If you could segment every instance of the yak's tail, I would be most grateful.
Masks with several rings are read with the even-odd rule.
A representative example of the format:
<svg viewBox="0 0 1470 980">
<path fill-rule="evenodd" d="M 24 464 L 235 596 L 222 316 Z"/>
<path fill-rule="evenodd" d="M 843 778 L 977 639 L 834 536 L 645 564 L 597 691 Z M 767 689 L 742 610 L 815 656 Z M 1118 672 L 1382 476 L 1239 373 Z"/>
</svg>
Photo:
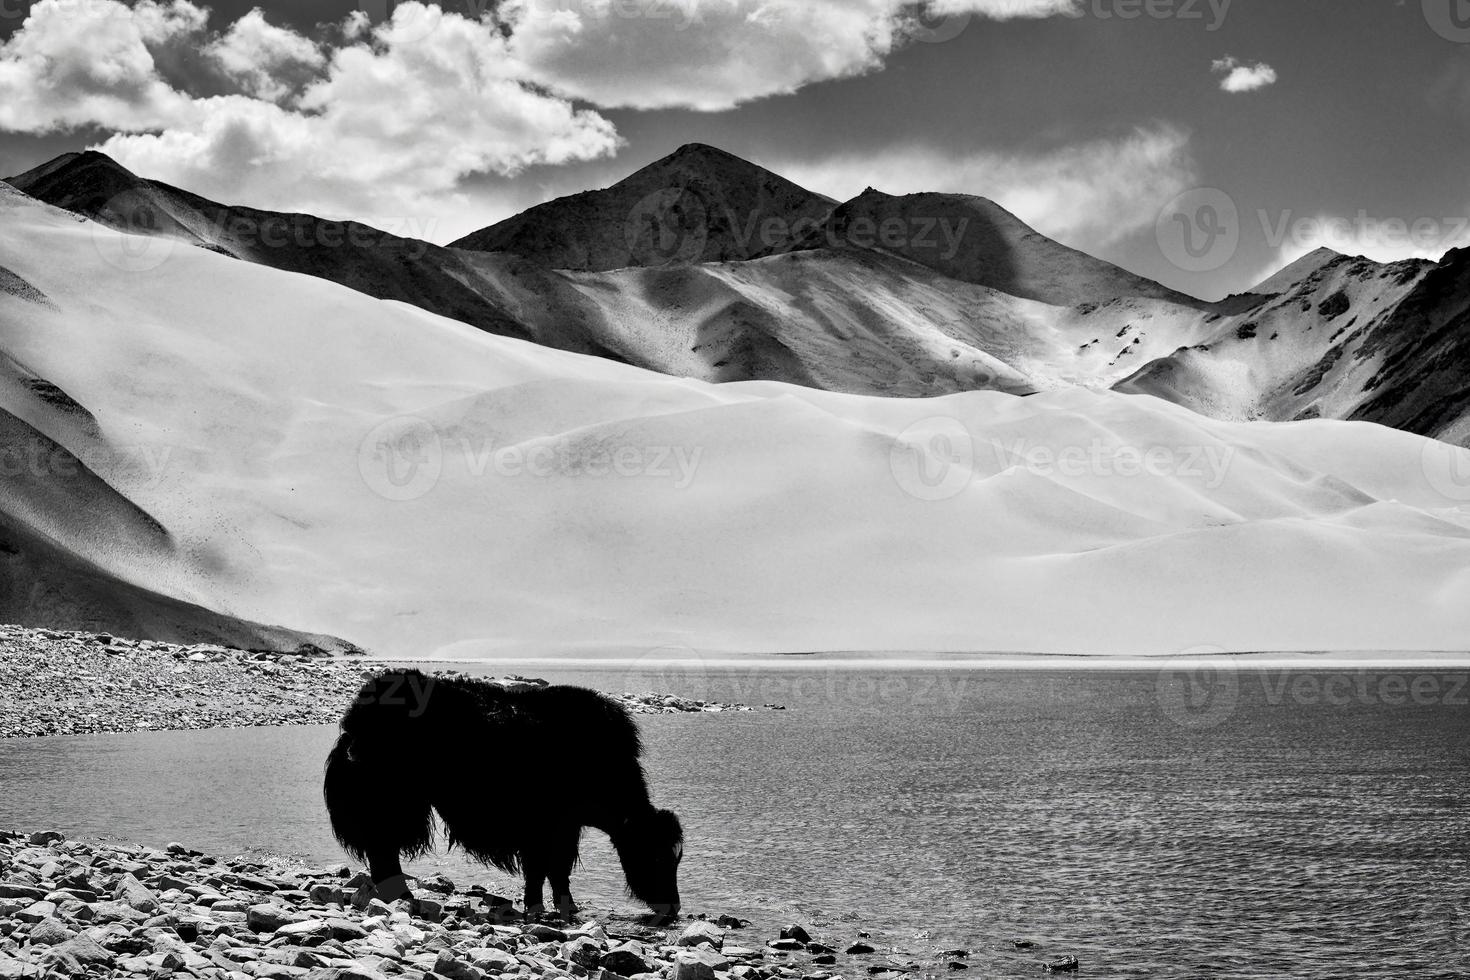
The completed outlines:
<svg viewBox="0 0 1470 980">
<path fill-rule="evenodd" d="M 412 683 L 424 676 L 415 672 L 389 672 L 369 680 L 342 720 L 342 734 L 327 759 L 323 792 L 334 834 L 343 847 L 358 860 L 369 860 L 371 855 L 399 854 L 411 859 L 427 854 L 434 845 L 434 825 L 429 786 L 421 770 L 426 753 L 436 751 L 418 735 L 427 710 L 429 688 Z"/>
</svg>

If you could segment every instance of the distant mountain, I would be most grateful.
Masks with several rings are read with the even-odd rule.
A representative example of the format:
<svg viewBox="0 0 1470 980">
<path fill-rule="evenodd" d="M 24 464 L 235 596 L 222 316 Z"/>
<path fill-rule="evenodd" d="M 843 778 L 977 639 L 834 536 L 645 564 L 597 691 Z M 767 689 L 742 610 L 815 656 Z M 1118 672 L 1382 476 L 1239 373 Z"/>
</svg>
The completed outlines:
<svg viewBox="0 0 1470 980">
<path fill-rule="evenodd" d="M 1218 418 L 1286 421 L 1321 417 L 1370 421 L 1459 443 L 1470 439 L 1470 249 L 1450 253 L 1440 263 L 1418 260 L 1384 264 L 1321 250 L 1256 288 L 1274 292 L 1263 305 L 1245 314 L 1212 319 L 1210 339 L 1151 362 L 1116 387 L 1122 392 L 1154 394 Z"/>
<path fill-rule="evenodd" d="M 748 260 L 787 249 L 795 238 L 825 220 L 837 203 L 720 149 L 697 143 L 686 145 L 607 189 L 586 192 L 548 202 L 454 242 L 453 247 L 476 251 L 513 253 L 555 269 L 588 271 Z"/>
<path fill-rule="evenodd" d="M 958 280 L 978 284 L 1015 296 L 1057 306 L 1075 306 L 1121 298 L 1161 299 L 1184 306 L 1204 308 L 1210 305 L 1057 242 L 1037 232 L 1002 207 L 982 197 L 933 193 L 893 196 L 872 189 L 835 209 L 822 228 L 810 231 L 798 245 L 802 248 L 862 249 L 900 256 Z"/>
<path fill-rule="evenodd" d="M 1285 420 L 1314 417 L 1364 419 L 1448 439 L 1470 441 L 1466 318 L 1468 261 L 1458 252 L 1443 261 L 1380 265 L 1320 248 L 1243 294 L 1218 303 L 1204 302 L 1053 241 L 986 198 L 951 194 L 891 196 L 872 189 L 841 205 L 723 151 L 692 143 L 609 188 L 551 201 L 445 247 L 388 234 L 365 225 L 223 205 L 133 174 L 100 153 L 67 154 L 10 181 L 35 198 L 125 231 L 338 283 L 378 298 L 401 301 L 493 333 L 714 383 L 765 379 L 853 394 L 930 397 L 980 388 L 1022 394 L 1076 385 L 1155 395 L 1220 418 Z M 8 281 L 0 268 L 0 290 L 25 295 L 26 283 Z"/>
</svg>

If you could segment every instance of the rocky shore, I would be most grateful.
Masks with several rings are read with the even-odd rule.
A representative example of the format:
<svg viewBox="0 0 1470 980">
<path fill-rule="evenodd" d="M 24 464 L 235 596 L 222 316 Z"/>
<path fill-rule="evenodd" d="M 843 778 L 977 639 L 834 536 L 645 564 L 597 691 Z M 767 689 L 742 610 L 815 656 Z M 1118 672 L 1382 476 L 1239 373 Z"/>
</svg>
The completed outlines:
<svg viewBox="0 0 1470 980">
<path fill-rule="evenodd" d="M 149 731 L 335 724 L 367 674 L 382 668 L 383 664 L 329 656 L 250 652 L 209 645 L 188 646 L 124 639 L 105 634 L 65 632 L 0 625 L 0 738 Z M 747 706 L 691 700 L 667 694 L 610 693 L 635 714 L 755 710 Z M 540 680 L 514 677 L 497 680 L 507 685 L 545 684 Z M 424 668 L 437 676 L 464 676 L 458 671 Z"/>
<path fill-rule="evenodd" d="M 471 980 L 494 977 L 660 980 L 834 980 L 839 974 L 897 980 L 919 967 L 862 941 L 863 934 L 815 939 L 796 924 L 763 941 L 745 921 L 729 916 L 688 918 L 664 929 L 585 912 L 579 922 L 524 921 L 511 902 L 475 886 L 462 889 L 440 875 L 417 882 L 417 905 L 400 902 L 390 906 L 368 896 L 366 875 L 344 867 L 314 868 L 220 860 L 171 843 L 164 849 L 69 841 L 53 831 L 25 834 L 0 831 L 0 977 L 134 977 L 189 976 L 214 980 L 378 980 L 384 978 Z"/>
</svg>

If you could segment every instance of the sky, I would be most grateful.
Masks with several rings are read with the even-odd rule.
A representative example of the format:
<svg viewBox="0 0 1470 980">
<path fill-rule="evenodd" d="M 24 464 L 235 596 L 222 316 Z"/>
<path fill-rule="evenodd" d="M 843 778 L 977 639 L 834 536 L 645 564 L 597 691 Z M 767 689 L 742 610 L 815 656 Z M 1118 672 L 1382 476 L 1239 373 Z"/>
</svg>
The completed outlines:
<svg viewBox="0 0 1470 980">
<path fill-rule="evenodd" d="M 68 150 L 99 148 L 136 172 L 232 204 L 356 219 L 442 244 L 553 197 L 610 184 L 688 142 L 711 143 L 839 200 L 872 186 L 892 194 L 937 191 L 988 196 L 1051 237 L 1207 299 L 1243 290 L 1320 245 L 1385 261 L 1438 257 L 1470 238 L 1470 0 L 932 0 L 923 6 L 894 0 L 446 0 L 442 6 L 390 0 L 221 0 L 208 7 L 183 0 L 0 0 L 0 174 L 16 174 Z"/>
</svg>

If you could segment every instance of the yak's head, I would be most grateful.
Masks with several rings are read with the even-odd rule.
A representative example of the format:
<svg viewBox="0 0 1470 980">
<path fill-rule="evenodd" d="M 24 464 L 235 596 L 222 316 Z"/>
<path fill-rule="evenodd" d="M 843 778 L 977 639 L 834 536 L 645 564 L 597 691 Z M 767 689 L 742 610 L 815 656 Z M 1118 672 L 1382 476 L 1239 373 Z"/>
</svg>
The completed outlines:
<svg viewBox="0 0 1470 980">
<path fill-rule="evenodd" d="M 635 897 L 649 906 L 661 919 L 670 920 L 677 917 L 680 905 L 677 878 L 678 868 L 683 855 L 683 831 L 677 816 L 672 811 L 649 808 L 627 819 L 612 839 L 621 861 L 629 891 Z"/>
</svg>

